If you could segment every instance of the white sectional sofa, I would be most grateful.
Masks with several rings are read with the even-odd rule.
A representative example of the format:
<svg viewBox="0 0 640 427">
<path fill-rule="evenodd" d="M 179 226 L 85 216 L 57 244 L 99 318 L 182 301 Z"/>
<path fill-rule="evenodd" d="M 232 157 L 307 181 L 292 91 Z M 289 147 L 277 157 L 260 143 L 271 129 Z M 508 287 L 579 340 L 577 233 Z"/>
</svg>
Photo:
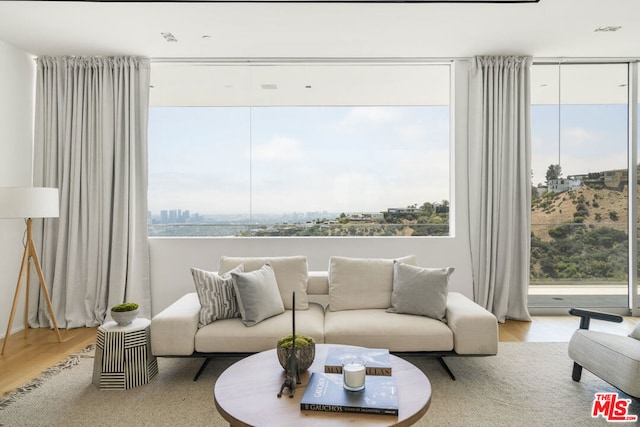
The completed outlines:
<svg viewBox="0 0 640 427">
<path fill-rule="evenodd" d="M 420 353 L 439 357 L 444 366 L 443 356 L 486 356 L 498 354 L 498 326 L 495 316 L 462 294 L 448 291 L 447 284 L 452 268 L 432 269 L 415 267 L 415 257 L 411 256 L 396 260 L 331 257 L 328 271 L 307 271 L 306 257 L 248 258 L 222 257 L 217 273 L 193 269 L 197 291 L 183 296 L 153 318 L 151 324 L 151 343 L 153 356 L 177 357 L 192 356 L 209 358 L 222 354 L 254 353 L 274 348 L 278 338 L 291 333 L 293 304 L 291 296 L 295 290 L 296 333 L 312 336 L 319 343 L 345 344 L 376 348 L 386 348 L 395 353 Z M 254 289 L 264 285 L 265 281 L 269 283 L 263 289 L 277 287 L 276 294 L 252 295 Z M 267 313 L 259 313 L 262 305 L 269 306 L 281 304 Z M 240 314 L 231 312 L 234 301 L 238 303 Z M 207 298 L 205 290 L 216 300 L 213 304 Z M 252 297 L 258 306 L 250 307 Z M 254 321 L 255 316 L 266 318 Z"/>
</svg>

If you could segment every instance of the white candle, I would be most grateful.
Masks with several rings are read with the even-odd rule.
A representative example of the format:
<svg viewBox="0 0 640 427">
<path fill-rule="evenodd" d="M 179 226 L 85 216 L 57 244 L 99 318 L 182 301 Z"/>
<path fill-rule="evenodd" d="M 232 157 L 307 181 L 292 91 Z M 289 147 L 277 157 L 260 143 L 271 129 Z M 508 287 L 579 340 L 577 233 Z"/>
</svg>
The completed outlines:
<svg viewBox="0 0 640 427">
<path fill-rule="evenodd" d="M 364 363 L 352 362 L 343 364 L 343 375 L 344 387 L 349 390 L 355 391 L 362 390 L 365 384 L 366 370 Z"/>
</svg>

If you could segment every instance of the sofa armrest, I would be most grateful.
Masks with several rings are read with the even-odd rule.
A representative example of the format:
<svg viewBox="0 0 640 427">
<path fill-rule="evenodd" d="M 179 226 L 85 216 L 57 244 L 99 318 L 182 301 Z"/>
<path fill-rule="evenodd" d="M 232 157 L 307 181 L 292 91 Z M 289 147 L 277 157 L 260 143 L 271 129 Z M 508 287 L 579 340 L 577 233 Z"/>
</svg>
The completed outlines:
<svg viewBox="0 0 640 427">
<path fill-rule="evenodd" d="M 593 319 L 613 322 L 617 323 L 621 323 L 623 321 L 623 317 L 619 315 L 596 311 L 577 308 L 573 308 L 569 310 L 569 314 L 576 316 L 581 317 L 580 325 L 580 329 L 589 329 L 590 324 L 590 320 Z"/>
<path fill-rule="evenodd" d="M 187 356 L 192 354 L 195 349 L 195 336 L 198 329 L 199 313 L 201 308 L 197 294 L 195 292 L 186 294 L 161 312 L 154 316 L 151 322 L 151 347 L 153 356 Z"/>
<path fill-rule="evenodd" d="M 459 354 L 464 355 L 493 355 L 497 354 L 499 341 L 498 324 L 496 317 L 490 312 L 460 293 L 454 292 L 449 292 L 447 300 L 447 304 L 446 317 L 448 325 L 453 332 L 454 338 L 454 351 Z"/>
</svg>

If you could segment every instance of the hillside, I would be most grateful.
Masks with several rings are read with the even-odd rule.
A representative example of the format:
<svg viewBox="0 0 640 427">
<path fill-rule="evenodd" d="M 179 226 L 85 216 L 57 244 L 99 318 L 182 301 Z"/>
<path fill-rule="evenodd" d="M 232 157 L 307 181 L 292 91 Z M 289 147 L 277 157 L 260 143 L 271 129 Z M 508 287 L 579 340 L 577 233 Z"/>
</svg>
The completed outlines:
<svg viewBox="0 0 640 427">
<path fill-rule="evenodd" d="M 576 223 L 606 225 L 621 230 L 626 230 L 627 224 L 627 198 L 628 190 L 626 186 L 621 190 L 604 188 L 599 189 L 583 186 L 580 189 L 558 193 L 548 193 L 544 196 L 533 201 L 532 205 L 531 216 L 532 231 L 536 236 L 545 241 L 552 240 L 547 231 L 551 227 L 565 223 Z"/>
<path fill-rule="evenodd" d="M 560 193 L 550 193 L 532 202 L 531 278 L 533 281 L 576 280 L 609 280 L 622 281 L 626 280 L 628 267 L 627 188 L 621 190 L 583 186 L 579 189 Z"/>
</svg>

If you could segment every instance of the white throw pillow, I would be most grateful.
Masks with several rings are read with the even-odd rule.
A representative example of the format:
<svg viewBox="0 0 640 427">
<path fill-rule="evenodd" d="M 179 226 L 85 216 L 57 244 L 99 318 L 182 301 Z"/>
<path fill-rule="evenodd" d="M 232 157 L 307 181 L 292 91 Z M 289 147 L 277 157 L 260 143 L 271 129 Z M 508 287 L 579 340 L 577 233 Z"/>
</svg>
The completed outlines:
<svg viewBox="0 0 640 427">
<path fill-rule="evenodd" d="M 391 301 L 392 307 L 386 310 L 389 312 L 418 315 L 429 317 L 441 321 L 445 321 L 449 278 L 455 268 L 423 268 L 396 262 L 394 266 L 393 291 Z"/>
<path fill-rule="evenodd" d="M 393 286 L 393 259 L 365 258 L 355 258 L 332 256 L 330 260 L 329 271 L 329 307 L 331 311 L 339 311 L 343 310 L 387 308 L 391 307 L 391 297 Z M 416 265 L 416 260 L 415 254 L 397 259 L 407 264 Z"/>
<path fill-rule="evenodd" d="M 281 297 L 278 288 L 273 268 L 268 262 L 262 268 L 249 272 L 237 272 L 233 270 L 230 273 L 233 279 L 233 286 L 234 286 L 243 323 L 247 326 L 252 326 L 268 318 L 282 313 L 285 311 Z"/>
<path fill-rule="evenodd" d="M 191 271 L 201 307 L 199 318 L 198 329 L 217 320 L 240 317 L 240 313 L 233 284 L 233 280 L 230 274 L 226 274 L 221 276 L 213 272 L 203 270 L 196 268 L 191 268 Z M 243 266 L 239 265 L 232 271 L 243 272 Z"/>
<path fill-rule="evenodd" d="M 224 256 L 220 258 L 218 273 L 223 274 L 229 271 L 238 265 L 243 264 L 245 273 L 259 269 L 267 262 L 272 266 L 275 274 L 277 284 L 285 309 L 293 309 L 292 296 L 293 292 L 296 291 L 296 309 L 307 310 L 309 306 L 307 291 L 308 271 L 307 258 L 304 256 L 274 257 L 228 257 Z"/>
</svg>

